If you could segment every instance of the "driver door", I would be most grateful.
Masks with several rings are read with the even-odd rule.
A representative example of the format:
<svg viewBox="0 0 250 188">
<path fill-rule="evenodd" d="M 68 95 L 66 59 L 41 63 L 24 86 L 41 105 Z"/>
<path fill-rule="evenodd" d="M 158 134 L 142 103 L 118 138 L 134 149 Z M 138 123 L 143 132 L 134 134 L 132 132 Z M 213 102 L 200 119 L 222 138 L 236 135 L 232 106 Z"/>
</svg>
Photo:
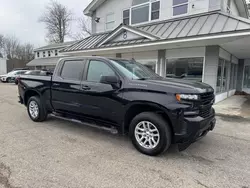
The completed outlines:
<svg viewBox="0 0 250 188">
<path fill-rule="evenodd" d="M 119 76 L 115 72 L 113 68 L 106 62 L 100 60 L 90 59 L 87 64 L 87 70 L 83 81 L 82 81 L 80 90 L 81 94 L 81 102 L 82 112 L 89 116 L 95 117 L 95 118 L 116 123 L 119 121 L 119 112 L 123 106 L 120 99 L 121 95 L 118 91 L 120 88 L 114 87 L 110 84 L 105 84 L 100 82 L 102 76 Z"/>
</svg>

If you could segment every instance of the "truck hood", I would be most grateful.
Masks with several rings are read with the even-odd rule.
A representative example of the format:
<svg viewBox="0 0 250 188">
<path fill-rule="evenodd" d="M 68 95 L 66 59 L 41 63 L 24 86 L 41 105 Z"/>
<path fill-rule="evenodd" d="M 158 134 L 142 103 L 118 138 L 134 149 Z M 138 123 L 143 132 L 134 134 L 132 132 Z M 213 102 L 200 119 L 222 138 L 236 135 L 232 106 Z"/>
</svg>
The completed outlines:
<svg viewBox="0 0 250 188">
<path fill-rule="evenodd" d="M 4 75 L 0 75 L 0 79 L 2 77 L 7 77 L 7 74 L 2 74 Z"/>
<path fill-rule="evenodd" d="M 163 78 L 158 78 L 156 79 L 138 80 L 134 80 L 134 83 L 138 86 L 143 87 L 148 90 L 152 90 L 169 93 L 181 93 L 186 94 L 184 93 L 191 94 L 197 93 L 195 94 L 210 92 L 214 92 L 213 88 L 207 84 L 199 82 L 193 82 L 186 80 L 181 79 Z"/>
</svg>

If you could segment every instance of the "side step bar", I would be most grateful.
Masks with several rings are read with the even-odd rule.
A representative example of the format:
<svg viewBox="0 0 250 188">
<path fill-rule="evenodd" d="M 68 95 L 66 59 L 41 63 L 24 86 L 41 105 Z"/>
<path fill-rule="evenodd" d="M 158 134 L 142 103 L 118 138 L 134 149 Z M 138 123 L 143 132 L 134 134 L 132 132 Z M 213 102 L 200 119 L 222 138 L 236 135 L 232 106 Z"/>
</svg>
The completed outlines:
<svg viewBox="0 0 250 188">
<path fill-rule="evenodd" d="M 85 125 L 90 127 L 106 131 L 111 133 L 112 134 L 118 134 L 118 130 L 114 127 L 110 127 L 110 128 L 103 126 L 100 125 L 100 126 L 96 124 L 92 124 L 87 122 L 85 122 L 78 120 L 70 118 L 64 117 L 61 116 L 55 113 L 51 113 L 53 114 L 50 114 L 50 116 L 55 118 L 63 120 L 72 122 Z"/>
</svg>

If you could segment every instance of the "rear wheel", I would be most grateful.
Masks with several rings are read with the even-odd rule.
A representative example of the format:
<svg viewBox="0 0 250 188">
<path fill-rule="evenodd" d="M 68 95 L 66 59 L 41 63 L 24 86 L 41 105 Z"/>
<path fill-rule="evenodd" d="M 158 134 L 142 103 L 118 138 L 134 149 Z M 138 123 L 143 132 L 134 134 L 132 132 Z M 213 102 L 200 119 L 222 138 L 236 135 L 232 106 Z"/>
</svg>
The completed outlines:
<svg viewBox="0 0 250 188">
<path fill-rule="evenodd" d="M 45 120 L 46 120 L 47 116 L 47 111 L 44 106 L 41 102 L 40 98 L 37 96 L 32 96 L 34 97 L 30 97 L 27 104 L 27 109 L 29 116 L 33 121 L 37 122 L 41 122 Z"/>
<path fill-rule="evenodd" d="M 132 141 L 132 142 L 136 149 L 142 153 L 147 155 L 154 156 L 158 155 L 162 153 L 168 149 L 171 143 L 171 130 L 167 121 L 166 121 L 158 114 L 150 112 L 143 112 L 135 117 L 132 121 L 130 125 L 130 134 Z"/>
<path fill-rule="evenodd" d="M 11 78 L 7 78 L 6 81 L 8 83 L 12 82 L 11 81 Z"/>
</svg>

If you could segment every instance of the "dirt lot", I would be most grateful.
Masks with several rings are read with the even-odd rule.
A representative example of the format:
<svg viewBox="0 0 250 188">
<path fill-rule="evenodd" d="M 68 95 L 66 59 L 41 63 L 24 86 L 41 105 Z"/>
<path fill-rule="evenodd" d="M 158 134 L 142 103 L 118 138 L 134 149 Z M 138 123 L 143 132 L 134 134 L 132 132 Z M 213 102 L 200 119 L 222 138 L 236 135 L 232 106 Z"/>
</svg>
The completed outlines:
<svg viewBox="0 0 250 188">
<path fill-rule="evenodd" d="M 121 187 L 162 187 L 166 188 L 174 187 L 178 188 L 183 187 L 195 187 L 208 188 L 213 187 L 224 188 L 250 188 L 250 122 L 240 118 L 236 119 L 231 119 L 226 117 L 218 118 L 217 128 L 213 132 L 209 133 L 206 138 L 194 144 L 184 152 L 177 152 L 176 146 L 172 146 L 169 152 L 159 157 L 149 157 L 141 154 L 136 151 L 131 144 L 128 138 L 122 136 L 116 135 L 77 124 L 50 118 L 45 123 L 35 123 L 30 120 L 26 112 L 25 107 L 17 103 L 17 87 L 14 85 L 0 83 L 0 188 L 24 188 L 28 187 L 32 188 L 89 187 L 112 187 L 116 188 Z"/>
</svg>

